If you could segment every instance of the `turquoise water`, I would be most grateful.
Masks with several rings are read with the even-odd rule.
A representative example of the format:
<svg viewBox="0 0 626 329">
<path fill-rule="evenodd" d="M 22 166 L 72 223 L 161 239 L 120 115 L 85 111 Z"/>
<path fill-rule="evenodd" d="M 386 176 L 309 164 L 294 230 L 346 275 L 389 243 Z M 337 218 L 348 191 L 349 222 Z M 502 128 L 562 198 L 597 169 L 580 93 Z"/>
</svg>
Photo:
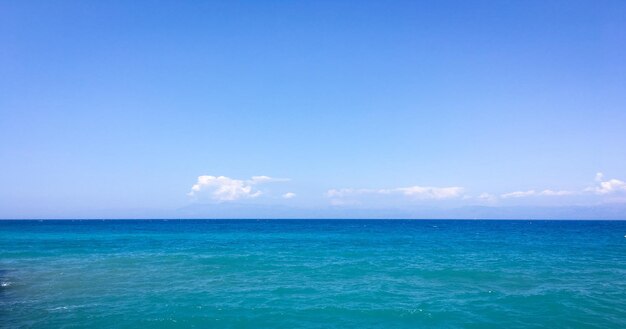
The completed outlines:
<svg viewBox="0 0 626 329">
<path fill-rule="evenodd" d="M 622 221 L 313 221 L 250 221 L 223 220 L 207 221 L 0 221 L 0 327 L 5 328 L 345 328 L 626 328 L 626 222 Z"/>
</svg>

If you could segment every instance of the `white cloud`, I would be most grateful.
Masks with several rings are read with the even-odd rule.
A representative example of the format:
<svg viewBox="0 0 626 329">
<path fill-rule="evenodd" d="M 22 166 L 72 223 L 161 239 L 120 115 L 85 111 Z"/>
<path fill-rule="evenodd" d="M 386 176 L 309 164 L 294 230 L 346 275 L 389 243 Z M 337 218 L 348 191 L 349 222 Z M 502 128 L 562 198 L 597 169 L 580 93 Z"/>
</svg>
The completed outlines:
<svg viewBox="0 0 626 329">
<path fill-rule="evenodd" d="M 330 198 L 340 198 L 348 196 L 363 194 L 373 193 L 377 193 L 382 191 L 383 190 L 367 189 L 357 189 L 347 188 L 343 188 L 341 189 L 332 189 L 327 191 L 326 195 Z"/>
<path fill-rule="evenodd" d="M 433 187 L 411 186 L 409 187 L 405 187 L 386 189 L 355 189 L 351 188 L 333 189 L 327 191 L 326 196 L 332 199 L 331 203 L 336 204 L 344 204 L 344 201 L 338 201 L 337 199 L 349 197 L 366 194 L 385 195 L 399 194 L 416 199 L 432 199 L 437 200 L 455 198 L 462 196 L 464 190 L 460 187 Z"/>
<path fill-rule="evenodd" d="M 604 177 L 603 173 L 597 173 L 596 178 L 597 186 L 588 188 L 585 190 L 597 194 L 602 195 L 609 194 L 621 191 L 626 191 L 626 183 L 620 180 L 616 179 L 612 179 L 604 181 Z"/>
<path fill-rule="evenodd" d="M 282 195 L 282 197 L 286 199 L 290 199 L 296 197 L 296 194 L 292 192 L 288 192 Z"/>
<path fill-rule="evenodd" d="M 535 196 L 560 196 L 573 195 L 578 193 L 574 191 L 560 190 L 555 190 L 547 189 L 542 191 L 538 192 L 534 190 L 522 191 L 518 191 L 502 194 L 500 197 L 504 199 L 511 198 L 519 198 Z"/>
<path fill-rule="evenodd" d="M 253 187 L 256 185 L 270 182 L 281 181 L 285 181 L 285 179 L 277 179 L 266 176 L 254 176 L 249 180 L 244 180 L 234 179 L 224 176 L 215 176 L 203 175 L 198 177 L 196 184 L 192 186 L 191 191 L 187 194 L 190 196 L 196 196 L 202 193 L 209 193 L 210 198 L 220 202 L 227 201 L 232 201 L 247 198 L 255 198 L 261 195 L 263 193 Z"/>
<path fill-rule="evenodd" d="M 604 176 L 605 175 L 601 172 L 597 172 L 599 173 L 596 173 L 595 177 L 595 181 L 600 182 L 601 182 Z"/>
<path fill-rule="evenodd" d="M 497 196 L 494 195 L 489 193 L 481 193 L 477 198 L 482 201 L 487 202 L 493 202 L 497 201 Z"/>
<path fill-rule="evenodd" d="M 501 198 L 507 199 L 505 198 L 515 198 L 526 197 L 536 195 L 536 191 L 534 190 L 531 190 L 527 191 L 517 191 L 503 194 L 502 193 Z"/>
<path fill-rule="evenodd" d="M 502 194 L 500 197 L 504 199 L 509 198 L 516 198 L 536 196 L 562 196 L 579 195 L 587 193 L 591 193 L 599 195 L 603 195 L 612 194 L 618 192 L 626 192 L 626 182 L 616 179 L 604 180 L 604 176 L 603 173 L 597 173 L 595 177 L 596 185 L 578 191 L 564 190 L 556 190 L 548 189 L 538 192 L 534 190 L 520 191 Z"/>
<path fill-rule="evenodd" d="M 273 182 L 282 182 L 289 181 L 289 179 L 281 178 L 275 178 L 267 176 L 253 176 L 248 182 L 251 184 L 257 184 Z"/>
<path fill-rule="evenodd" d="M 398 191 L 402 193 L 407 196 L 423 199 L 442 199 L 455 198 L 461 196 L 463 192 L 463 188 L 459 187 L 431 187 L 411 186 L 413 187 L 399 188 L 391 191 Z"/>
<path fill-rule="evenodd" d="M 538 193 L 538 195 L 547 196 L 560 196 L 573 195 L 578 193 L 574 191 L 560 190 L 553 190 L 547 189 Z"/>
</svg>

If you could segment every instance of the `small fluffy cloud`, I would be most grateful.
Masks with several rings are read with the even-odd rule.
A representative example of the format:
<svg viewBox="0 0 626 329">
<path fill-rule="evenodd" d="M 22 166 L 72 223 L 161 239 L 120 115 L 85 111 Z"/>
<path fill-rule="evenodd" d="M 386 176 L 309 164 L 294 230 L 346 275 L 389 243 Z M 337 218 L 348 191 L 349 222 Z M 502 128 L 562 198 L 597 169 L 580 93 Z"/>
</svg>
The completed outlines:
<svg viewBox="0 0 626 329">
<path fill-rule="evenodd" d="M 386 189 L 355 189 L 351 188 L 335 189 L 328 190 L 326 194 L 327 197 L 332 199 L 331 203 L 335 205 L 344 204 L 347 203 L 337 199 L 362 195 L 392 195 L 397 194 L 416 199 L 423 199 L 438 200 L 456 198 L 462 196 L 464 190 L 460 187 L 433 187 L 411 186 L 409 187 L 405 187 Z"/>
<path fill-rule="evenodd" d="M 248 181 L 252 184 L 257 184 L 273 182 L 282 182 L 289 181 L 289 179 L 279 178 L 275 178 L 267 176 L 254 176 Z"/>
<path fill-rule="evenodd" d="M 288 192 L 282 195 L 282 197 L 286 199 L 291 199 L 297 196 L 296 195 L 296 194 L 292 192 Z"/>
<path fill-rule="evenodd" d="M 530 190 L 526 191 L 518 191 L 507 193 L 501 195 L 501 198 L 507 199 L 508 198 L 519 198 L 524 197 L 533 196 L 537 194 L 535 190 Z"/>
<path fill-rule="evenodd" d="M 423 199 L 442 199 L 455 198 L 461 196 L 463 192 L 463 188 L 459 187 L 431 187 L 411 186 L 413 187 L 399 188 L 391 191 L 393 192 L 397 191 L 402 193 L 407 196 Z"/>
<path fill-rule="evenodd" d="M 577 193 L 578 192 L 573 191 L 561 190 L 553 190 L 547 189 L 540 192 L 539 195 L 546 196 L 560 196 L 573 195 Z"/>
<path fill-rule="evenodd" d="M 476 198 L 479 200 L 485 202 L 490 202 L 488 203 L 496 202 L 498 197 L 489 193 L 482 193 Z"/>
<path fill-rule="evenodd" d="M 604 176 L 603 173 L 596 173 L 596 179 L 597 185 L 593 187 L 587 188 L 586 191 L 592 192 L 596 194 L 603 195 L 609 194 L 617 192 L 622 192 L 626 191 L 626 183 L 620 180 L 616 179 L 604 180 Z"/>
<path fill-rule="evenodd" d="M 203 175 L 198 177 L 196 184 L 192 186 L 191 191 L 187 194 L 190 196 L 196 196 L 202 193 L 208 193 L 212 199 L 221 202 L 249 198 L 256 198 L 262 194 L 261 190 L 255 189 L 255 185 L 271 182 L 279 181 L 283 181 L 286 179 L 277 179 L 266 176 L 254 176 L 249 180 L 244 180 L 234 179 L 224 176 L 215 176 Z"/>
<path fill-rule="evenodd" d="M 604 195 L 613 194 L 619 192 L 626 192 L 626 182 L 616 179 L 605 180 L 603 173 L 597 173 L 595 179 L 596 185 L 580 190 L 573 191 L 567 190 L 558 190 L 546 189 L 542 191 L 529 190 L 527 191 L 519 191 L 507 193 L 500 195 L 501 199 L 514 198 L 519 198 L 535 196 L 563 196 L 591 194 Z"/>
<path fill-rule="evenodd" d="M 339 198 L 356 195 L 363 194 L 371 194 L 378 193 L 382 194 L 384 190 L 366 189 L 357 189 L 347 188 L 343 188 L 341 189 L 332 189 L 327 191 L 326 195 L 330 198 Z"/>
<path fill-rule="evenodd" d="M 518 191 L 502 194 L 500 197 L 504 199 L 511 198 L 519 198 L 535 196 L 563 196 L 576 194 L 576 191 L 559 190 L 555 190 L 547 189 L 539 192 L 534 190 L 522 191 Z"/>
</svg>

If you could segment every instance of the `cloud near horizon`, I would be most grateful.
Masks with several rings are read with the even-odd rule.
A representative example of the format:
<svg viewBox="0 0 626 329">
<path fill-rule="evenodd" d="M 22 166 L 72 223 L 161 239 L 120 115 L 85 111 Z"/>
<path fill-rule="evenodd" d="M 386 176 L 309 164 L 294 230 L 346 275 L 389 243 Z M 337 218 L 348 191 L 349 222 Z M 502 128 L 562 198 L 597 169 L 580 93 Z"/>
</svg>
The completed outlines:
<svg viewBox="0 0 626 329">
<path fill-rule="evenodd" d="M 326 196 L 332 205 L 343 205 L 358 204 L 366 200 L 373 201 L 372 197 L 378 199 L 388 195 L 387 201 L 395 200 L 400 201 L 399 197 L 403 197 L 409 200 L 428 200 L 432 201 L 445 200 L 465 200 L 466 202 L 495 203 L 509 199 L 516 199 L 534 197 L 555 197 L 589 195 L 595 195 L 599 196 L 614 195 L 618 197 L 626 193 L 626 182 L 616 179 L 605 180 L 603 173 L 597 173 L 594 185 L 578 190 L 560 190 L 556 189 L 530 190 L 523 190 L 499 194 L 483 193 L 475 197 L 466 193 L 464 187 L 452 186 L 448 187 L 414 186 L 378 189 L 362 188 L 351 188 L 331 189 L 326 192 Z M 202 175 L 197 178 L 197 182 L 192 187 L 188 195 L 192 197 L 199 197 L 208 196 L 208 198 L 218 202 L 223 202 L 256 198 L 267 192 L 259 189 L 259 185 L 274 182 L 288 181 L 288 179 L 280 179 L 267 176 L 253 176 L 248 180 L 230 178 L 226 176 L 218 176 Z M 295 198 L 297 194 L 291 190 L 275 196 L 286 200 Z"/>
<path fill-rule="evenodd" d="M 344 200 L 342 199 L 362 195 L 402 195 L 413 199 L 426 200 L 439 200 L 457 198 L 462 196 L 464 189 L 461 187 L 433 187 L 411 186 L 409 187 L 404 187 L 385 189 L 355 189 L 351 188 L 331 189 L 326 192 L 326 196 L 331 199 L 331 204 L 338 205 L 350 204 L 354 202 Z"/>
<path fill-rule="evenodd" d="M 600 172 L 596 174 L 596 178 L 597 186 L 588 188 L 584 191 L 592 192 L 596 194 L 602 195 L 609 194 L 617 192 L 626 192 L 626 182 L 616 179 L 612 179 L 604 181 L 604 174 Z"/>
<path fill-rule="evenodd" d="M 548 189 L 538 192 L 534 190 L 522 191 L 518 191 L 502 194 L 501 198 L 505 199 L 510 198 L 517 198 L 533 196 L 560 196 L 573 195 L 579 193 L 574 191 L 560 190 L 555 190 Z"/>
<path fill-rule="evenodd" d="M 264 193 L 254 187 L 257 185 L 272 182 L 277 182 L 286 181 L 289 179 L 280 179 L 267 176 L 254 176 L 247 180 L 243 180 L 235 179 L 224 176 L 218 176 L 202 175 L 198 177 L 196 184 L 192 186 L 191 190 L 187 195 L 194 197 L 207 192 L 210 198 L 219 202 L 231 201 L 249 198 L 255 198 Z"/>
<path fill-rule="evenodd" d="M 533 189 L 529 190 L 523 190 L 505 193 L 499 195 L 485 192 L 477 196 L 473 196 L 465 193 L 465 189 L 461 187 L 427 187 L 417 186 L 383 189 L 371 189 L 365 188 L 357 189 L 351 188 L 331 189 L 326 192 L 326 197 L 329 198 L 332 205 L 352 205 L 360 203 L 366 196 L 401 195 L 415 199 L 424 200 L 437 200 L 458 199 L 492 204 L 509 199 L 516 199 L 534 197 L 563 197 L 568 196 L 591 195 L 605 196 L 606 195 L 623 195 L 620 193 L 626 193 L 626 182 L 616 179 L 604 180 L 604 175 L 601 173 L 596 173 L 595 185 L 579 190 L 569 190 L 549 189 L 537 190 Z"/>
<path fill-rule="evenodd" d="M 513 198 L 519 198 L 535 196 L 563 196 L 587 194 L 606 195 L 621 192 L 626 192 L 626 183 L 617 179 L 604 180 L 604 174 L 600 172 L 596 174 L 595 180 L 597 184 L 578 191 L 560 190 L 555 190 L 547 189 L 539 192 L 535 190 L 519 191 L 501 194 L 500 198 L 504 199 Z"/>
<path fill-rule="evenodd" d="M 296 197 L 296 193 L 290 192 L 288 192 L 284 194 L 283 193 L 282 198 L 287 199 L 291 199 L 295 197 Z"/>
</svg>

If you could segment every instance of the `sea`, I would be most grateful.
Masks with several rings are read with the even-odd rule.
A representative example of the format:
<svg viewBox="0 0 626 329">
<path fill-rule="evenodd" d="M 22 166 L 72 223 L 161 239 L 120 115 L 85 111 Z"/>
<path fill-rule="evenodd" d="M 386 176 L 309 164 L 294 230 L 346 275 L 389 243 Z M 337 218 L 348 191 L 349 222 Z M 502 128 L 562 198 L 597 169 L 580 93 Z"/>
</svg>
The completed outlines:
<svg viewBox="0 0 626 329">
<path fill-rule="evenodd" d="M 626 221 L 460 220 L 59 220 L 30 221 L 0 221 L 0 328 L 477 328 L 626 328 Z"/>
</svg>

